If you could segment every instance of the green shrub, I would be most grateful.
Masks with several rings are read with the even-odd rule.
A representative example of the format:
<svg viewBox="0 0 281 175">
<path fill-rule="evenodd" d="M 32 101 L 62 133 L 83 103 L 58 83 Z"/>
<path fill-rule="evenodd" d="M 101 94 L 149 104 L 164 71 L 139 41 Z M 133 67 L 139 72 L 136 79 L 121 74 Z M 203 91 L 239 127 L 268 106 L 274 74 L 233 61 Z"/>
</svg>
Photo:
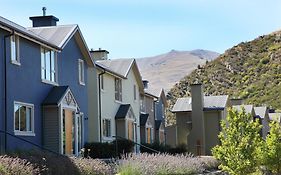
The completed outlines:
<svg viewBox="0 0 281 175">
<path fill-rule="evenodd" d="M 152 149 L 153 149 L 153 150 L 148 149 L 144 147 L 141 147 L 140 151 L 142 152 L 151 153 L 155 153 L 155 151 L 152 151 L 155 150 L 159 152 L 160 153 L 166 153 L 174 155 L 178 154 L 182 154 L 187 153 L 187 146 L 183 144 L 179 145 L 176 147 L 175 148 L 171 147 L 168 145 L 166 145 L 160 144 L 156 142 L 152 144 L 143 144 L 143 145 Z"/>
<path fill-rule="evenodd" d="M 116 140 L 110 143 L 103 143 L 97 142 L 89 143 L 85 144 L 85 157 L 98 158 L 115 158 L 113 157 L 119 156 L 119 157 L 123 154 L 129 153 L 133 151 L 134 144 L 132 141 L 125 139 L 117 139 L 117 148 L 116 145 Z M 116 147 L 117 149 L 117 156 L 116 154 Z"/>
<path fill-rule="evenodd" d="M 219 135 L 221 145 L 215 146 L 212 151 L 213 155 L 221 162 L 220 168 L 225 171 L 231 174 L 236 175 L 240 175 L 249 174 L 255 172 L 259 168 L 260 162 L 258 154 L 263 142 L 259 133 L 261 126 L 258 122 L 258 120 L 253 121 L 251 114 L 246 114 L 245 109 L 238 113 L 238 111 L 230 109 L 228 112 L 227 119 L 221 123 L 222 131 Z"/>
<path fill-rule="evenodd" d="M 273 173 L 277 174 L 281 174 L 281 127 L 279 123 L 275 122 L 274 122 L 270 124 L 270 133 L 267 137 L 263 148 L 261 153 L 262 161 L 263 165 L 265 166 L 267 170 L 271 171 Z"/>
</svg>

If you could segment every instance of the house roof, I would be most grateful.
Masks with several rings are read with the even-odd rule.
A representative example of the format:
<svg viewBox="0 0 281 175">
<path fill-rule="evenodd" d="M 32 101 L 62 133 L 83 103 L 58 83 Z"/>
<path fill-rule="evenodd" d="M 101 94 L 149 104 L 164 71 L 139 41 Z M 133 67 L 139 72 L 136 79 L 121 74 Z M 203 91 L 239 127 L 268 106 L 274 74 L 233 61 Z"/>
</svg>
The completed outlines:
<svg viewBox="0 0 281 175">
<path fill-rule="evenodd" d="M 115 119 L 125 119 L 128 112 L 131 106 L 130 104 L 121 104 L 116 114 Z"/>
<path fill-rule="evenodd" d="M 268 113 L 267 107 L 254 107 L 255 114 L 257 115 L 261 118 L 265 118 L 267 111 Z"/>
<path fill-rule="evenodd" d="M 159 89 L 156 89 L 148 88 L 149 89 L 145 89 L 145 93 L 148 94 L 149 94 L 155 97 L 159 100 L 161 97 L 163 101 L 163 102 L 166 108 L 168 105 L 165 93 L 164 94 L 164 90 L 163 88 Z"/>
<path fill-rule="evenodd" d="M 275 121 L 281 123 L 281 113 L 269 113 L 269 118 L 271 121 Z"/>
<path fill-rule="evenodd" d="M 161 126 L 162 120 L 155 120 L 155 129 L 158 130 L 159 130 L 160 126 Z"/>
<path fill-rule="evenodd" d="M 69 87 L 67 86 L 54 86 L 50 91 L 47 96 L 44 100 L 42 104 L 45 105 L 59 105 L 59 104 L 66 93 L 68 91 Z"/>
<path fill-rule="evenodd" d="M 254 108 L 254 106 L 252 105 L 234 105 L 233 108 L 234 109 L 238 111 L 238 112 L 242 111 L 243 107 L 244 108 L 246 113 L 252 113 L 252 112 Z"/>
<path fill-rule="evenodd" d="M 79 25 L 74 24 L 72 25 L 66 25 L 52 26 L 38 27 L 26 28 L 30 31 L 43 38 L 47 41 L 51 43 L 62 50 L 66 45 L 70 39 L 74 36 L 80 48 L 81 52 L 85 58 L 88 64 L 93 66 L 95 64 L 94 63 L 91 57 L 89 50 L 80 30 L 78 26 Z"/>
<path fill-rule="evenodd" d="M 95 61 L 95 63 L 97 66 L 97 67 L 102 69 L 116 76 L 126 79 L 131 69 L 134 69 L 137 81 L 140 87 L 140 91 L 144 89 L 141 76 L 136 62 L 135 59 L 113 59 L 111 60 L 99 60 Z"/>
<path fill-rule="evenodd" d="M 13 32 L 13 31 L 17 34 L 22 34 L 22 37 L 24 37 L 28 39 L 39 43 L 50 47 L 59 50 L 60 48 L 53 43 L 47 40 L 43 37 L 33 32 L 28 30 L 24 27 L 13 22 L 7 19 L 0 16 L 0 28 L 4 29 L 5 30 L 9 30 L 7 31 Z"/>
<path fill-rule="evenodd" d="M 149 114 L 145 113 L 146 114 L 141 113 L 140 116 L 140 126 L 145 126 L 146 123 L 148 118 Z"/>
<path fill-rule="evenodd" d="M 225 109 L 227 105 L 228 95 L 222 95 L 220 96 L 204 96 L 204 110 L 223 110 Z M 187 97 L 185 98 L 178 98 L 174 106 L 173 107 L 172 112 L 187 112 L 192 111 L 192 101 L 191 97 Z"/>
</svg>

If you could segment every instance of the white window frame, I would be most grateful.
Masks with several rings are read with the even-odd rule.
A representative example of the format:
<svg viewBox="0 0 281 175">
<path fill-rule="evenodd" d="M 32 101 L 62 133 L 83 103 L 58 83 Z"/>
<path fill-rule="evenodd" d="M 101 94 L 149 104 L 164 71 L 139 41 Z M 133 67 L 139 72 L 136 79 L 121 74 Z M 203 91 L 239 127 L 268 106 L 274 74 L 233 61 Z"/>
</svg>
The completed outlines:
<svg viewBox="0 0 281 175">
<path fill-rule="evenodd" d="M 78 59 L 78 70 L 79 84 L 81 85 L 85 85 L 85 71 L 84 64 L 84 60 L 80 59 Z"/>
<path fill-rule="evenodd" d="M 17 35 L 12 35 L 10 38 L 10 49 L 11 53 L 10 51 L 11 56 L 10 54 L 11 58 L 11 63 L 17 65 L 21 65 L 20 62 L 20 56 L 19 41 L 19 36 Z M 12 43 L 13 42 L 14 42 L 14 47 L 16 48 L 13 48 Z"/>
<path fill-rule="evenodd" d="M 109 138 L 112 137 L 112 133 L 111 126 L 112 124 L 111 119 L 105 118 L 101 121 L 103 121 L 102 125 L 103 129 L 102 127 L 102 133 L 103 137 Z M 109 134 L 107 135 L 103 134 L 106 132 L 108 132 L 109 130 Z M 109 122 L 109 125 L 107 125 L 106 121 Z M 107 128 L 108 127 L 110 128 Z"/>
<path fill-rule="evenodd" d="M 46 47 L 41 47 L 40 52 L 41 56 L 41 79 L 43 83 L 51 84 L 57 86 L 58 86 L 58 80 L 57 57 L 57 52 L 53 50 L 45 48 Z M 47 52 L 45 51 L 50 52 L 49 63 L 51 64 L 49 65 L 50 69 L 49 71 L 50 76 L 48 79 L 47 74 L 47 65 L 46 61 L 47 59 L 45 53 Z M 52 68 L 51 55 L 52 51 L 54 54 L 54 68 Z M 54 74 L 54 81 L 51 80 L 52 74 L 53 72 Z M 44 54 L 44 58 L 42 58 L 42 53 Z M 43 60 L 44 62 L 43 64 L 42 62 Z M 43 75 L 42 73 L 43 71 L 44 73 Z"/>
<path fill-rule="evenodd" d="M 122 102 L 122 79 L 115 77 L 114 86 L 115 84 L 115 100 L 119 102 Z"/>
<path fill-rule="evenodd" d="M 34 105 L 29 103 L 25 103 L 16 101 L 14 101 L 14 108 L 13 106 L 14 112 L 14 133 L 15 135 L 24 136 L 35 136 L 34 127 Z M 24 131 L 16 130 L 15 122 L 16 120 L 15 109 L 15 105 L 24 106 L 30 108 L 31 108 L 31 119 L 30 117 L 31 123 L 31 127 L 30 125 L 31 131 Z M 20 115 L 19 117 L 19 123 L 20 121 Z M 20 127 L 20 122 L 19 124 L 19 129 Z"/>
</svg>

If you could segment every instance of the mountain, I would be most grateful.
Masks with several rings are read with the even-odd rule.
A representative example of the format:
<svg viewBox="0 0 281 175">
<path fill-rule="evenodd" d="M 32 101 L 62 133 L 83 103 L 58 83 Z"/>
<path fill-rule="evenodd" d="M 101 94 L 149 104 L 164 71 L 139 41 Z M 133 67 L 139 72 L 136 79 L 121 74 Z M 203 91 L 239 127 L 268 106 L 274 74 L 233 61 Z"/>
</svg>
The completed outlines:
<svg viewBox="0 0 281 175">
<path fill-rule="evenodd" d="M 168 93 L 169 104 L 171 109 L 177 98 L 191 95 L 189 85 L 195 82 L 201 82 L 204 86 L 205 95 L 218 95 L 227 94 L 233 98 L 241 98 L 245 99 L 245 102 L 249 104 L 260 105 L 266 105 L 277 109 L 281 109 L 281 30 L 273 33 L 259 37 L 249 42 L 243 42 L 229 49 L 223 54 L 216 59 L 208 63 L 200 68 L 195 70 L 190 74 L 181 79 Z M 169 121 L 173 121 L 172 117 Z"/>
<path fill-rule="evenodd" d="M 173 85 L 186 75 L 190 73 L 198 67 L 198 65 L 205 65 L 206 61 L 210 61 L 219 56 L 219 54 L 215 52 L 204 50 L 183 51 L 171 50 L 170 52 L 152 57 L 140 58 L 136 59 L 139 68 L 143 79 L 148 80 L 151 91 L 154 91 L 163 88 L 167 93 Z"/>
</svg>

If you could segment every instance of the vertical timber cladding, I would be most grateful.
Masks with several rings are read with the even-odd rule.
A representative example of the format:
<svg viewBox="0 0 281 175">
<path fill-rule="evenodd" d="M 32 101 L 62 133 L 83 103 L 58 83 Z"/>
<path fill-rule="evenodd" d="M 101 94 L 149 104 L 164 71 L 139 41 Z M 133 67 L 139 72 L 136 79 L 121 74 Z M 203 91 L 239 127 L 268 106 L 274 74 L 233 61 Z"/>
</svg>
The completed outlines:
<svg viewBox="0 0 281 175">
<path fill-rule="evenodd" d="M 49 107 L 45 106 L 47 107 L 43 107 L 43 146 L 48 149 L 49 149 L 58 153 L 60 153 L 59 135 L 60 131 L 59 132 L 60 127 L 59 116 L 59 108 L 57 107 Z"/>
</svg>

